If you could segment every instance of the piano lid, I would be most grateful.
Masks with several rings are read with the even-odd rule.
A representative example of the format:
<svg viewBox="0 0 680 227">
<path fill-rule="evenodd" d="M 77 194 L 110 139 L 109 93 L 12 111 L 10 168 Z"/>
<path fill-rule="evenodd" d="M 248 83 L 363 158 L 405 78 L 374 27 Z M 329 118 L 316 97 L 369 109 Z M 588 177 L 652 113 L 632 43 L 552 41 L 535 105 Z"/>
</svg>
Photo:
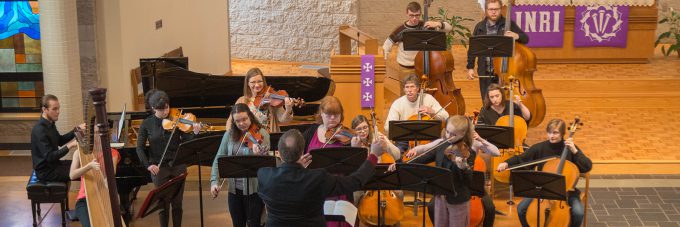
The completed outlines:
<svg viewBox="0 0 680 227">
<path fill-rule="evenodd" d="M 145 93 L 154 88 L 165 91 L 169 95 L 172 107 L 213 109 L 208 115 L 200 117 L 210 117 L 223 118 L 226 114 L 228 109 L 223 108 L 232 106 L 243 93 L 244 76 L 221 76 L 189 71 L 179 67 L 173 67 L 156 70 L 155 78 L 153 74 L 142 74 L 142 86 Z M 268 84 L 277 89 L 287 91 L 291 97 L 297 97 L 302 98 L 307 102 L 313 102 L 321 100 L 325 96 L 329 95 L 333 81 L 325 77 L 305 76 L 266 76 Z M 307 116 L 315 114 L 318 108 L 318 104 L 308 104 L 300 108 L 295 107 L 294 112 L 296 116 Z M 144 72 L 152 72 L 153 70 L 146 71 Z"/>
</svg>

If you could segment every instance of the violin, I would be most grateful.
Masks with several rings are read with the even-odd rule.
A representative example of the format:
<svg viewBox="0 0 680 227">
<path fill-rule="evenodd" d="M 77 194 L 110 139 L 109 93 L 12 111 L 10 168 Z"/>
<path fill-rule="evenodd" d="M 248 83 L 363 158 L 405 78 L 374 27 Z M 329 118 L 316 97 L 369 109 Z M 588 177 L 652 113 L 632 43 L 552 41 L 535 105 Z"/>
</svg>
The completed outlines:
<svg viewBox="0 0 680 227">
<path fill-rule="evenodd" d="M 293 101 L 293 106 L 301 107 L 305 104 L 303 99 L 299 98 L 290 98 L 287 92 L 284 90 L 276 90 L 270 86 L 262 90 L 255 98 L 254 104 L 260 109 L 267 107 L 267 106 L 278 107 L 282 106 L 285 102 L 285 98 L 289 98 Z"/>
<path fill-rule="evenodd" d="M 197 123 L 201 125 L 201 130 L 206 126 L 210 126 L 201 122 L 197 122 L 197 118 L 194 114 L 190 113 L 186 113 L 182 114 L 183 111 L 177 112 L 173 109 L 169 115 L 170 117 L 162 120 L 162 125 L 165 130 L 173 130 L 176 128 L 184 132 L 188 132 L 193 131 L 193 125 Z"/>
<path fill-rule="evenodd" d="M 325 137 L 327 141 L 327 144 L 334 143 L 334 141 L 338 141 L 344 145 L 349 145 L 351 142 L 351 140 L 355 135 L 354 131 L 344 126 L 340 125 L 339 127 L 333 128 L 328 129 L 325 134 Z"/>
<path fill-rule="evenodd" d="M 263 141 L 263 137 L 261 133 L 259 131 L 259 127 L 252 123 L 248 130 L 244 133 L 242 141 L 246 140 L 245 141 L 245 142 L 248 147 L 248 148 L 252 150 L 253 146 L 259 146 L 261 145 Z"/>
</svg>

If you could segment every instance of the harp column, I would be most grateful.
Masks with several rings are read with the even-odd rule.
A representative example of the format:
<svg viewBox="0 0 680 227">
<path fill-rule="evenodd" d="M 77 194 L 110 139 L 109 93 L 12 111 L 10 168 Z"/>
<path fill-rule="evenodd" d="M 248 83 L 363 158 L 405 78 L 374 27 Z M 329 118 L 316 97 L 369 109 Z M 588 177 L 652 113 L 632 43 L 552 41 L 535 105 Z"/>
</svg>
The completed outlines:
<svg viewBox="0 0 680 227">
<path fill-rule="evenodd" d="M 60 102 L 60 114 L 59 119 L 56 123 L 58 128 L 63 132 L 70 129 L 83 121 L 83 106 L 81 82 L 80 62 L 76 0 L 40 0 L 40 22 L 43 74 L 45 93 L 56 95 Z"/>
</svg>

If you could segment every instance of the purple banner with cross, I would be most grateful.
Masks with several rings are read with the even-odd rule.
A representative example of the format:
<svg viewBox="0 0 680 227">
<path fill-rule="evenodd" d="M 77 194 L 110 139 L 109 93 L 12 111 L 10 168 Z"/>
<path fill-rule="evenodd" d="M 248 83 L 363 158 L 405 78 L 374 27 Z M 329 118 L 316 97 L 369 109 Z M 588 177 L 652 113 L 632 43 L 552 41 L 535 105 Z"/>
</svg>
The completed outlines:
<svg viewBox="0 0 680 227">
<path fill-rule="evenodd" d="M 361 58 L 361 108 L 373 108 L 375 105 L 375 100 L 374 102 L 375 96 L 375 65 L 374 67 L 375 60 L 374 55 L 362 55 Z"/>
<path fill-rule="evenodd" d="M 575 10 L 574 33 L 574 47 L 618 47 L 625 48 L 627 43 L 629 8 L 626 6 L 576 6 Z"/>
<path fill-rule="evenodd" d="M 512 19 L 529 37 L 528 47 L 562 47 L 564 38 L 564 24 L 565 6 L 552 6 L 530 5 L 523 5 L 521 6 L 514 6 L 512 9 Z"/>
</svg>

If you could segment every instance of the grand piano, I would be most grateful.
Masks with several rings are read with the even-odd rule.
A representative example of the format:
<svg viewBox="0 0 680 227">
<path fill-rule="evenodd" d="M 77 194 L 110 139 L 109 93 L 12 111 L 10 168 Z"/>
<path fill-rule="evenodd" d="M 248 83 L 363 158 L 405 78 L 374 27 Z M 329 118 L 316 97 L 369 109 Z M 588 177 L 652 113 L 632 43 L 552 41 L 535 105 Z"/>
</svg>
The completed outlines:
<svg viewBox="0 0 680 227">
<path fill-rule="evenodd" d="M 143 101 L 143 95 L 154 88 L 165 91 L 171 99 L 171 108 L 183 108 L 188 112 L 192 112 L 202 120 L 208 119 L 211 123 L 223 125 L 232 106 L 243 93 L 244 76 L 223 76 L 188 71 L 188 57 L 170 57 L 167 58 L 140 59 L 140 74 L 133 78 L 133 94 Z M 132 204 L 140 187 L 152 182 L 150 174 L 141 163 L 136 151 L 136 133 L 139 122 L 151 114 L 150 108 L 146 107 L 142 111 L 134 112 L 127 112 L 124 117 L 123 132 L 121 136 L 122 147 L 118 148 L 121 158 L 116 175 L 118 191 L 120 196 L 121 210 L 126 224 L 130 221 L 134 211 Z M 281 126 L 283 131 L 293 128 L 303 131 L 310 124 L 309 120 L 318 110 L 319 101 L 324 97 L 333 94 L 334 82 L 328 78 L 315 76 L 272 76 L 266 75 L 267 82 L 276 89 L 287 91 L 291 97 L 303 98 L 307 104 L 294 109 L 295 123 Z M 120 113 L 109 113 L 109 119 L 113 126 L 122 117 Z M 208 134 L 219 134 L 224 132 L 212 132 Z M 142 92 L 136 89 L 142 87 Z"/>
</svg>

